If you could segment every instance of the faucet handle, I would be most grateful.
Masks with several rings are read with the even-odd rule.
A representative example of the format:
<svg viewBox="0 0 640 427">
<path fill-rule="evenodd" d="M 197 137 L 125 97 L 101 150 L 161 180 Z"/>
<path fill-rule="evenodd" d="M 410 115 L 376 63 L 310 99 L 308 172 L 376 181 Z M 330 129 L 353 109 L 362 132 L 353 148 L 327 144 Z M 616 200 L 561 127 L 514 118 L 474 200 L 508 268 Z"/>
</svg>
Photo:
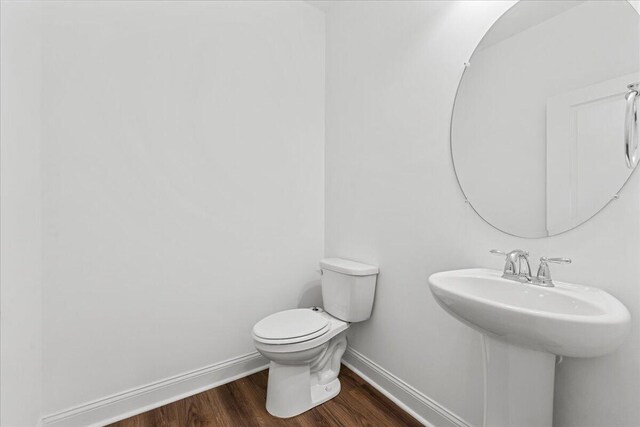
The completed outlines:
<svg viewBox="0 0 640 427">
<path fill-rule="evenodd" d="M 541 262 L 548 262 L 560 264 L 568 264 L 572 263 L 572 260 L 568 258 L 548 258 L 543 256 L 540 259 Z"/>
<path fill-rule="evenodd" d="M 568 258 L 548 258 L 544 256 L 540 258 L 540 265 L 537 274 L 537 283 L 543 286 L 553 287 L 554 285 L 552 280 L 550 271 L 548 263 L 565 264 L 569 264 L 573 261 Z"/>
<path fill-rule="evenodd" d="M 528 257 L 529 256 L 529 252 L 524 250 L 516 249 L 508 252 L 499 250 L 497 249 L 493 249 L 489 251 L 491 254 L 504 256 L 521 255 Z"/>
</svg>

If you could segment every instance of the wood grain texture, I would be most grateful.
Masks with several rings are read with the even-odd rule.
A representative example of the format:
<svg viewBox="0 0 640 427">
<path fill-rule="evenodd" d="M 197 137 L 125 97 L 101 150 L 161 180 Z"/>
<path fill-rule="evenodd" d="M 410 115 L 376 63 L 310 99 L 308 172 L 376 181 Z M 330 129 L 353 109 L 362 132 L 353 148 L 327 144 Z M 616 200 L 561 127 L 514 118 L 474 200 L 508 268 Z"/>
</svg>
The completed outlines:
<svg viewBox="0 0 640 427">
<path fill-rule="evenodd" d="M 421 426 L 420 423 L 346 367 L 342 366 L 340 374 L 342 389 L 337 397 L 298 416 L 284 420 L 271 416 L 265 409 L 268 369 L 227 384 L 195 395 L 110 425 L 110 427 L 279 427 L 378 427 Z"/>
</svg>

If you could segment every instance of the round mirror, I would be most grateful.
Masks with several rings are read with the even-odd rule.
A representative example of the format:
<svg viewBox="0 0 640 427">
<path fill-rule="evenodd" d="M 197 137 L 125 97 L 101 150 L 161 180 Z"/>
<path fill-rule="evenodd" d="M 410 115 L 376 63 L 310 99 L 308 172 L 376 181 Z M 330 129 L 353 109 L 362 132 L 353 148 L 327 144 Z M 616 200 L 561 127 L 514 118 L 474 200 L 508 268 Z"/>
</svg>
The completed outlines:
<svg viewBox="0 0 640 427">
<path fill-rule="evenodd" d="M 456 175 L 466 198 L 481 217 L 499 230 L 521 237 L 543 237 L 562 233 L 590 219 L 613 199 L 628 179 L 640 155 L 636 151 L 638 143 L 638 83 L 640 79 L 640 14 L 626 1 L 520 1 L 505 13 L 490 29 L 479 44 L 466 67 L 457 92 L 451 123 L 451 149 Z"/>
</svg>

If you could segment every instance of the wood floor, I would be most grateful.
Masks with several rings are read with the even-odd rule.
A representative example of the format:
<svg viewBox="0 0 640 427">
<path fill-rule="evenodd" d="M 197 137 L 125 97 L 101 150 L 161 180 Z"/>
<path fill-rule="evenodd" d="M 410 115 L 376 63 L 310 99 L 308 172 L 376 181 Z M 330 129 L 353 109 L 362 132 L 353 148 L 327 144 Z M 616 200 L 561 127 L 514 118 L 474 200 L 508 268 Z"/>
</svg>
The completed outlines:
<svg viewBox="0 0 640 427">
<path fill-rule="evenodd" d="M 207 427 L 211 426 L 232 427 L 268 427 L 291 426 L 305 427 L 354 426 L 388 427 L 395 426 L 421 426 L 421 424 L 343 365 L 340 374 L 342 389 L 337 397 L 296 417 L 285 419 L 274 418 L 265 409 L 266 390 L 268 374 L 266 370 L 227 384 L 113 424 L 109 427 L 149 427 L 153 426 L 180 427 Z"/>
</svg>

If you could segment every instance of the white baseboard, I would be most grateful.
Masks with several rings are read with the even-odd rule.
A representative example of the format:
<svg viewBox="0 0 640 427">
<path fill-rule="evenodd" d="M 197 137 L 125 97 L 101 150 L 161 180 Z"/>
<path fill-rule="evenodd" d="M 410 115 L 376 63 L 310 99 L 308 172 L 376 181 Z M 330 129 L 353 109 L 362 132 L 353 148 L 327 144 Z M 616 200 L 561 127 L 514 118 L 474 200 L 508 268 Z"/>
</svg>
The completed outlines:
<svg viewBox="0 0 640 427">
<path fill-rule="evenodd" d="M 127 391 L 103 398 L 53 414 L 43 417 L 41 424 L 44 427 L 70 427 L 103 426 L 147 411 L 238 379 L 267 368 L 269 362 L 257 352 L 248 354 L 175 376 Z"/>
<path fill-rule="evenodd" d="M 245 355 L 172 377 L 127 391 L 103 398 L 43 417 L 40 424 L 44 427 L 70 427 L 103 426 L 150 410 L 238 379 L 267 368 L 269 362 L 256 352 Z M 469 427 L 468 423 L 360 353 L 349 347 L 343 356 L 343 363 L 366 381 L 423 424 L 430 427 Z"/>
<path fill-rule="evenodd" d="M 470 427 L 468 423 L 430 398 L 386 370 L 357 351 L 349 347 L 345 353 L 342 362 L 375 388 L 423 424 L 430 427 Z"/>
</svg>

